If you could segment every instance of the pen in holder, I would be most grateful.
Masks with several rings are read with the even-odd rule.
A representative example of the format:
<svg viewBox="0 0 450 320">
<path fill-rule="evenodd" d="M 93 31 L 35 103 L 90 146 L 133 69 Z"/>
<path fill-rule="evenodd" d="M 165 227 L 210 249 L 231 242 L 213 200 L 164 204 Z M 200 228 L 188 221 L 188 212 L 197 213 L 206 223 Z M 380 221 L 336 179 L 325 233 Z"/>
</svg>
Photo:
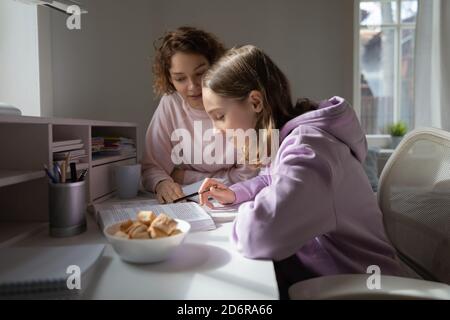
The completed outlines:
<svg viewBox="0 0 450 320">
<path fill-rule="evenodd" d="M 50 236 L 57 237 L 66 237 L 75 235 L 84 232 L 86 229 L 86 209 L 87 205 L 86 196 L 86 180 L 63 183 L 57 183 L 49 182 L 49 212 Z"/>
</svg>

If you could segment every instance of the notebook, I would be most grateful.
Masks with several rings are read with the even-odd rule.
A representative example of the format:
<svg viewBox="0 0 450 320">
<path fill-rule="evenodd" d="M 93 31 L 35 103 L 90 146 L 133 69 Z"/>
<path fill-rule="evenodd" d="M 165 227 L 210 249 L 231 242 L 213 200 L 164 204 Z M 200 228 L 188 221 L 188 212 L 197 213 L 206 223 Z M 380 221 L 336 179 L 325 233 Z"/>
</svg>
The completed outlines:
<svg viewBox="0 0 450 320">
<path fill-rule="evenodd" d="M 238 213 L 238 211 L 239 205 L 227 205 L 227 206 L 219 204 L 217 201 L 213 200 L 209 202 L 213 204 L 214 208 L 209 208 L 205 206 L 202 208 L 205 208 L 206 212 L 211 216 L 215 223 L 223 223 L 230 222 L 234 221 Z"/>
<path fill-rule="evenodd" d="M 105 245 L 86 245 L 51 247 L 34 247 L 0 248 L 0 284 L 0 299 L 5 298 L 69 298 L 80 294 L 89 284 L 87 280 L 96 263 L 102 255 Z M 68 267 L 74 265 L 80 267 L 81 279 L 81 290 L 69 290 L 67 283 L 68 277 L 74 272 L 68 272 Z"/>
</svg>

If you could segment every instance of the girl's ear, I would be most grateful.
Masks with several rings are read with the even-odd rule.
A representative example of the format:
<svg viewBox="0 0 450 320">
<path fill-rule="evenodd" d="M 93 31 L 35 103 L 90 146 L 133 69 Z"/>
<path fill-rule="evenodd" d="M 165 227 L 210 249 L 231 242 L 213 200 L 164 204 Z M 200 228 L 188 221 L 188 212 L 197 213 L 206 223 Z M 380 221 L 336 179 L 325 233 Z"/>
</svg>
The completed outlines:
<svg viewBox="0 0 450 320">
<path fill-rule="evenodd" d="M 263 107 L 263 98 L 261 92 L 256 90 L 252 90 L 249 95 L 249 101 L 251 104 L 254 112 L 259 113 L 262 111 Z"/>
</svg>

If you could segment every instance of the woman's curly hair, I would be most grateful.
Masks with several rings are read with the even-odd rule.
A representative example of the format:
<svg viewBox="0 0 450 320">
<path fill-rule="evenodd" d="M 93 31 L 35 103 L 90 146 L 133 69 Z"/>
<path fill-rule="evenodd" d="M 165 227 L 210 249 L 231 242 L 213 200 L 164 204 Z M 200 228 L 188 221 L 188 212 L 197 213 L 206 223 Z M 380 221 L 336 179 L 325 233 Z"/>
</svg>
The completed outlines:
<svg viewBox="0 0 450 320">
<path fill-rule="evenodd" d="M 156 54 L 153 63 L 153 69 L 154 79 L 153 88 L 155 93 L 159 96 L 166 94 L 170 94 L 176 91 L 171 79 L 169 70 L 171 65 L 171 59 L 174 54 L 178 52 L 199 54 L 204 56 L 212 66 L 225 52 L 225 48 L 221 42 L 212 34 L 193 27 L 184 26 L 172 31 L 167 32 L 164 36 L 158 39 L 154 44 Z"/>
</svg>

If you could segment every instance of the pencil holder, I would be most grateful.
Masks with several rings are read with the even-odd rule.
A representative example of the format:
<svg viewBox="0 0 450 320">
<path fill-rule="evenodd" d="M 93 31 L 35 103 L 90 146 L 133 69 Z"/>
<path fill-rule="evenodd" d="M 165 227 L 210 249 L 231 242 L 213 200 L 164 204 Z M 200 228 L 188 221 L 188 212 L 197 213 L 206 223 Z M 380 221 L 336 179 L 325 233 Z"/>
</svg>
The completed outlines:
<svg viewBox="0 0 450 320">
<path fill-rule="evenodd" d="M 82 181 L 65 183 L 49 183 L 49 214 L 50 236 L 57 237 L 66 237 L 75 235 L 86 231 L 86 209 L 87 205 L 86 196 L 86 181 Z"/>
</svg>

